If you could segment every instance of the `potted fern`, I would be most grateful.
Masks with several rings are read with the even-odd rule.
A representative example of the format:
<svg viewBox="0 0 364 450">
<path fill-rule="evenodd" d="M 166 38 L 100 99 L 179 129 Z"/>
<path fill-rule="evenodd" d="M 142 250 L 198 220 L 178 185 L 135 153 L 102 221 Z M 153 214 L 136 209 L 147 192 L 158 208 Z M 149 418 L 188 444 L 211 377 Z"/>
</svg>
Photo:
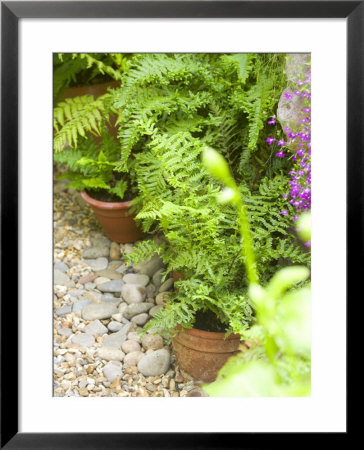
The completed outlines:
<svg viewBox="0 0 364 450">
<path fill-rule="evenodd" d="M 144 330 L 160 329 L 173 338 L 174 346 L 180 366 L 197 379 L 211 381 L 216 375 L 218 366 L 238 349 L 240 341 L 239 333 L 254 323 L 254 313 L 247 294 L 248 279 L 240 249 L 240 237 L 234 208 L 227 204 L 222 208 L 217 204 L 216 197 L 222 189 L 221 183 L 213 179 L 200 164 L 200 156 L 206 145 L 217 147 L 226 158 L 246 201 L 253 232 L 255 250 L 262 281 L 269 280 L 274 272 L 289 261 L 293 263 L 307 260 L 296 241 L 289 218 L 280 214 L 286 203 L 282 196 L 286 191 L 289 179 L 280 170 L 288 165 L 287 160 L 279 161 L 271 157 L 272 150 L 265 142 L 266 119 L 277 104 L 284 82 L 284 58 L 279 55 L 146 55 L 133 57 L 123 91 L 117 92 L 114 106 L 123 108 L 122 127 L 122 146 L 125 155 L 134 154 L 139 193 L 135 201 L 144 231 L 162 231 L 168 243 L 142 242 L 128 258 L 135 263 L 145 260 L 155 252 L 159 253 L 168 267 L 167 272 L 178 271 L 184 277 L 175 283 L 175 290 Z M 178 346 L 185 347 L 187 356 L 200 355 L 200 359 L 184 365 Z M 203 344 L 199 338 L 205 338 L 212 346 Z M 210 369 L 202 365 L 207 361 L 212 363 Z M 141 144 L 144 151 L 135 151 Z"/>
<path fill-rule="evenodd" d="M 79 142 L 77 149 L 65 148 L 54 154 L 54 161 L 65 165 L 70 170 L 60 177 L 70 180 L 68 186 L 81 191 L 82 198 L 90 205 L 105 233 L 111 240 L 122 243 L 133 242 L 141 238 L 143 234 L 140 228 L 135 224 L 131 203 L 136 194 L 136 184 L 132 174 L 123 172 L 118 169 L 119 157 L 119 146 L 113 137 L 104 128 L 100 137 L 100 143 L 96 143 L 91 136 L 86 137 Z"/>
<path fill-rule="evenodd" d="M 112 106 L 114 89 L 120 86 L 120 81 L 125 70 L 128 55 L 120 54 L 59 54 L 55 56 L 54 67 L 54 96 L 59 100 L 54 109 L 54 161 L 64 164 L 70 171 L 63 176 L 70 179 L 69 186 L 81 191 L 82 198 L 91 206 L 100 224 L 109 238 L 118 242 L 132 242 L 142 237 L 142 232 L 135 224 L 131 201 L 136 193 L 136 183 L 130 170 L 132 165 L 132 160 L 121 166 L 120 157 L 120 149 L 117 139 L 118 130 L 116 124 L 117 112 Z"/>
<path fill-rule="evenodd" d="M 85 95 L 92 95 L 96 98 L 105 93 L 109 87 L 114 88 L 120 86 L 120 82 L 122 75 L 126 68 L 126 64 L 130 55 L 124 54 L 102 53 L 55 53 L 53 56 L 53 92 L 55 104 L 67 98 L 72 98 Z"/>
</svg>

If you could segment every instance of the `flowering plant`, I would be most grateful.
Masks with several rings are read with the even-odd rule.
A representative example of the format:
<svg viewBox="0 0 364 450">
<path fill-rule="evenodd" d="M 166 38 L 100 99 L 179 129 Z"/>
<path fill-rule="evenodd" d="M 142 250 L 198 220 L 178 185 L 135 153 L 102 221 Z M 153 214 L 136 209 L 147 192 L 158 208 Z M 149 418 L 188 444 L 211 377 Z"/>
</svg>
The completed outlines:
<svg viewBox="0 0 364 450">
<path fill-rule="evenodd" d="M 254 255 L 252 237 L 245 204 L 238 188 L 223 157 L 211 148 L 205 148 L 203 155 L 203 162 L 208 171 L 226 185 L 219 198 L 221 203 L 232 203 L 236 207 L 242 240 L 241 245 L 242 256 L 245 263 L 249 282 L 249 296 L 254 305 L 256 314 L 256 323 L 249 329 L 242 332 L 244 339 L 259 340 L 260 344 L 231 358 L 219 372 L 216 381 L 202 388 L 211 396 L 310 396 L 310 290 L 309 283 L 304 285 L 305 280 L 309 277 L 309 270 L 303 266 L 290 266 L 279 270 L 265 287 L 260 284 Z M 305 214 L 299 220 L 300 234 L 304 239 L 310 239 L 310 216 Z M 300 287 L 295 287 L 300 282 Z"/>
<path fill-rule="evenodd" d="M 292 100 L 293 103 L 295 96 L 303 99 L 299 125 L 292 124 L 283 128 L 287 138 L 278 140 L 274 137 L 267 137 L 266 142 L 270 145 L 276 145 L 278 150 L 274 156 L 285 159 L 287 150 L 292 152 L 290 157 L 294 165 L 288 174 L 291 176 L 289 193 L 283 195 L 283 197 L 289 199 L 289 203 L 294 207 L 297 213 L 311 210 L 311 72 L 300 75 L 295 83 L 295 88 L 284 92 L 283 96 L 286 101 Z M 270 125 L 276 125 L 276 117 L 274 115 L 266 122 Z M 282 210 L 281 215 L 288 215 L 288 210 Z M 299 215 L 294 215 L 292 219 L 297 220 Z"/>
</svg>

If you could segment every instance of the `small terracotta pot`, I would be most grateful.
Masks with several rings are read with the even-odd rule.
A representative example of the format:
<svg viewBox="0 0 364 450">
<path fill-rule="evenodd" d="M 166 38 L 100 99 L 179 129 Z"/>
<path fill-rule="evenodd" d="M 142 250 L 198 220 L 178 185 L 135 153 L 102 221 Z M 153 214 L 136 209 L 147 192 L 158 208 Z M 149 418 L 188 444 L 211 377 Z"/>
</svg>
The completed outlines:
<svg viewBox="0 0 364 450">
<path fill-rule="evenodd" d="M 174 282 L 175 282 L 181 279 L 184 279 L 184 274 L 183 272 L 179 272 L 175 270 L 173 270 L 172 273 L 172 277 Z"/>
<path fill-rule="evenodd" d="M 215 380 L 218 372 L 230 357 L 240 352 L 239 348 L 241 336 L 238 334 L 231 334 L 228 338 L 224 339 L 225 333 L 219 332 L 210 332 L 197 329 L 183 329 L 179 328 L 181 331 L 172 339 L 173 349 L 179 365 L 181 369 L 196 380 L 206 382 L 211 382 Z"/>
<path fill-rule="evenodd" d="M 108 88 L 116 88 L 120 87 L 120 81 L 110 81 L 112 82 L 98 83 L 100 84 L 87 85 L 76 87 L 70 87 L 65 89 L 61 98 L 63 99 L 68 98 L 72 98 L 80 96 L 88 95 L 92 95 L 96 98 L 104 94 L 108 91 Z"/>
<path fill-rule="evenodd" d="M 130 215 L 129 212 L 131 201 L 121 202 L 106 202 L 97 200 L 92 198 L 85 191 L 81 191 L 81 195 L 85 202 L 89 204 L 93 210 L 100 224 L 103 228 L 107 237 L 108 237 L 113 241 L 121 243 L 129 243 L 140 239 L 143 235 L 142 229 L 138 228 L 134 220 L 135 215 Z"/>
</svg>

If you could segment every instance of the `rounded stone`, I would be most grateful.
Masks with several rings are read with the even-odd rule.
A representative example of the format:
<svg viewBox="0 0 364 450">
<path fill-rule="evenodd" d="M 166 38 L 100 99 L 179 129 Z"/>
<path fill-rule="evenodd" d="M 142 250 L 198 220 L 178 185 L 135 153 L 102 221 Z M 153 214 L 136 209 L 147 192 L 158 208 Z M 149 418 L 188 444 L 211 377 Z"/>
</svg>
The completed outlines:
<svg viewBox="0 0 364 450">
<path fill-rule="evenodd" d="M 75 312 L 82 311 L 85 306 L 91 303 L 88 299 L 84 299 L 82 298 L 77 301 L 74 302 L 72 306 L 72 312 Z"/>
<path fill-rule="evenodd" d="M 112 242 L 110 246 L 110 258 L 113 260 L 120 260 L 120 246 L 118 243 L 114 242 Z"/>
<path fill-rule="evenodd" d="M 120 303 L 118 308 L 118 312 L 121 314 L 123 314 L 123 313 L 127 307 L 128 305 L 127 303 L 123 302 L 124 303 Z"/>
<path fill-rule="evenodd" d="M 101 301 L 104 302 L 111 302 L 116 304 L 118 306 L 121 301 L 120 297 L 116 297 L 111 293 L 106 293 L 101 296 Z"/>
<path fill-rule="evenodd" d="M 134 332 L 130 332 L 127 336 L 128 341 L 129 340 L 133 340 L 139 343 L 141 343 L 141 341 L 140 334 L 138 332 L 132 331 Z"/>
<path fill-rule="evenodd" d="M 115 271 L 108 268 L 108 269 L 103 270 L 98 272 L 98 274 L 97 275 L 101 277 L 101 276 L 109 279 L 110 280 L 115 280 L 123 278 L 121 277 L 123 276 L 119 273 Z"/>
<path fill-rule="evenodd" d="M 75 287 L 75 283 L 69 278 L 67 274 L 66 274 L 60 270 L 56 269 L 54 269 L 54 277 L 53 281 L 54 285 L 59 285 L 69 287 Z"/>
<path fill-rule="evenodd" d="M 150 277 L 144 274 L 130 273 L 125 275 L 124 274 L 123 281 L 126 283 L 131 284 L 135 284 L 140 285 L 146 287 L 149 282 Z"/>
<path fill-rule="evenodd" d="M 114 321 L 121 322 L 123 317 L 121 313 L 117 313 L 113 315 L 112 314 L 112 318 Z"/>
<path fill-rule="evenodd" d="M 85 259 L 85 263 L 89 265 L 92 269 L 93 271 L 97 272 L 103 270 L 105 270 L 108 266 L 108 262 L 107 258 L 103 257 L 98 257 L 100 258 L 92 259 Z"/>
<path fill-rule="evenodd" d="M 150 309 L 149 314 L 152 317 L 154 317 L 156 313 L 157 314 L 163 307 L 163 305 L 158 305 L 154 306 Z"/>
<path fill-rule="evenodd" d="M 167 291 L 168 291 L 173 287 L 174 283 L 174 282 L 173 278 L 169 278 L 160 286 L 159 291 L 161 293 Z"/>
<path fill-rule="evenodd" d="M 146 261 L 134 266 L 134 270 L 142 274 L 148 275 L 150 277 L 159 269 L 164 267 L 163 261 L 162 260 L 159 255 L 155 254 L 149 261 Z"/>
<path fill-rule="evenodd" d="M 167 302 L 168 298 L 169 292 L 160 292 L 156 297 L 156 304 L 159 305 L 163 305 Z"/>
<path fill-rule="evenodd" d="M 99 291 L 85 291 L 82 296 L 91 302 L 95 303 L 99 303 L 101 300 L 101 295 Z"/>
<path fill-rule="evenodd" d="M 96 277 L 97 279 L 97 275 L 92 272 L 91 273 L 81 277 L 78 281 L 79 284 L 85 284 L 89 282 L 92 282 Z"/>
<path fill-rule="evenodd" d="M 92 259 L 102 257 L 108 257 L 109 255 L 109 246 L 106 242 L 102 244 L 100 241 L 100 243 L 86 249 L 84 251 L 81 256 L 85 259 Z"/>
<path fill-rule="evenodd" d="M 62 328 L 58 329 L 58 331 L 59 336 L 60 335 L 67 336 L 67 337 L 71 335 L 72 335 L 72 330 L 69 328 Z"/>
<path fill-rule="evenodd" d="M 146 297 L 146 291 L 144 286 L 136 284 L 125 284 L 121 289 L 121 296 L 125 301 L 125 302 L 129 304 L 134 303 L 140 303 L 144 301 Z"/>
<path fill-rule="evenodd" d="M 140 326 L 141 326 L 145 325 L 149 318 L 149 315 L 146 313 L 142 313 L 137 315 L 136 315 L 131 319 L 131 323 L 132 322 Z"/>
<path fill-rule="evenodd" d="M 159 349 L 145 356 L 139 361 L 138 366 L 138 370 L 145 376 L 155 376 L 165 374 L 168 370 L 170 363 L 170 355 L 168 351 L 164 349 Z"/>
<path fill-rule="evenodd" d="M 126 309 L 124 310 L 123 315 L 126 319 L 130 319 L 135 316 L 139 314 L 148 312 L 152 307 L 154 305 L 150 303 L 133 303 L 129 305 L 128 305 Z"/>
<path fill-rule="evenodd" d="M 95 340 L 94 336 L 91 335 L 86 333 L 82 333 L 80 334 L 76 334 L 72 336 L 71 340 L 72 344 L 75 344 L 76 346 L 85 347 L 89 347 L 95 344 Z"/>
<path fill-rule="evenodd" d="M 60 262 L 54 265 L 54 269 L 60 270 L 62 272 L 66 272 L 69 268 L 64 262 Z"/>
<path fill-rule="evenodd" d="M 131 353 L 132 352 L 137 352 L 141 350 L 140 344 L 136 341 L 134 340 L 126 340 L 122 345 L 121 347 L 123 352 L 124 352 L 127 354 Z"/>
<path fill-rule="evenodd" d="M 110 281 L 110 279 L 105 277 L 98 277 L 94 280 L 94 284 L 97 286 L 104 283 L 108 281 Z"/>
<path fill-rule="evenodd" d="M 113 347 L 109 347 L 103 346 L 105 347 L 100 347 L 98 350 L 98 355 L 101 359 L 105 360 L 114 361 L 123 361 L 125 356 L 125 353 L 121 350 Z"/>
<path fill-rule="evenodd" d="M 71 312 L 72 310 L 72 306 L 70 305 L 65 305 L 61 307 L 57 309 L 56 309 L 55 313 L 59 316 L 62 316 L 67 314 Z"/>
<path fill-rule="evenodd" d="M 162 282 L 162 275 L 164 271 L 164 268 L 160 268 L 154 273 L 152 279 L 153 283 L 157 289 L 161 286 Z"/>
<path fill-rule="evenodd" d="M 156 287 L 153 283 L 149 283 L 146 288 L 146 293 L 147 297 L 155 297 L 155 295 L 157 291 Z"/>
<path fill-rule="evenodd" d="M 123 325 L 123 327 L 118 331 L 105 336 L 103 341 L 102 346 L 115 348 L 120 349 L 122 344 L 126 339 L 127 334 L 131 331 L 132 326 L 131 322 L 127 324 Z"/>
<path fill-rule="evenodd" d="M 120 322 L 115 321 L 111 321 L 108 325 L 108 329 L 112 332 L 116 332 L 120 331 L 123 326 Z"/>
<path fill-rule="evenodd" d="M 140 351 L 136 351 L 129 353 L 125 356 L 124 361 L 124 367 L 137 366 L 140 360 L 144 357 L 144 353 Z"/>
<path fill-rule="evenodd" d="M 120 378 L 122 375 L 122 367 L 120 362 L 116 361 L 111 361 L 104 366 L 103 371 L 104 376 L 107 378 L 108 382 L 113 382 L 116 378 Z"/>
<path fill-rule="evenodd" d="M 143 348 L 146 350 L 152 349 L 153 350 L 157 350 L 163 348 L 163 339 L 162 337 L 158 335 L 147 334 L 143 336 L 142 342 Z"/>
<path fill-rule="evenodd" d="M 116 293 L 120 293 L 124 283 L 123 284 L 122 280 L 110 280 L 98 285 L 98 289 L 103 292 Z"/>
<path fill-rule="evenodd" d="M 114 303 L 106 303 L 102 302 L 97 304 L 87 304 L 82 310 L 82 318 L 85 320 L 90 321 L 98 319 L 103 320 L 101 319 L 106 319 L 110 318 L 113 314 L 118 313 L 117 308 Z"/>
<path fill-rule="evenodd" d="M 84 330 L 85 332 L 94 336 L 95 337 L 101 336 L 108 332 L 107 328 L 99 321 L 101 320 L 94 320 L 85 327 Z"/>
</svg>

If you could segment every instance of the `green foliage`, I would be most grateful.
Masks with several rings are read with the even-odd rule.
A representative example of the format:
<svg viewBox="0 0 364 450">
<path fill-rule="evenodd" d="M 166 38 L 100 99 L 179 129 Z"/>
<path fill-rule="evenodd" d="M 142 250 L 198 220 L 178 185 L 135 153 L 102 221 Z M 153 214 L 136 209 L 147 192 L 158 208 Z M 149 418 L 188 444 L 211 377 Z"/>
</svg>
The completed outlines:
<svg viewBox="0 0 364 450">
<path fill-rule="evenodd" d="M 91 84 L 94 82 L 103 82 L 121 79 L 121 74 L 126 70 L 127 62 L 130 56 L 126 54 L 98 53 L 55 53 L 53 56 L 53 66 L 54 70 L 53 77 L 53 94 L 56 103 L 62 92 L 66 87 Z"/>
<path fill-rule="evenodd" d="M 238 215 L 238 220 L 242 237 L 242 252 L 245 257 L 245 263 L 249 278 L 249 298 L 253 301 L 257 320 L 256 324 L 241 333 L 245 339 L 259 339 L 263 352 L 258 352 L 258 358 L 248 359 L 244 353 L 230 359 L 219 372 L 216 381 L 204 387 L 205 391 L 211 396 L 306 396 L 310 394 L 310 290 L 308 286 L 294 288 L 309 277 L 309 270 L 302 266 L 285 267 L 276 273 L 265 288 L 258 284 L 258 276 L 252 248 L 252 236 L 243 197 L 231 174 L 221 170 L 221 156 L 212 149 L 206 149 L 203 156 L 205 165 L 212 174 L 223 182 L 231 192 L 227 201 L 235 205 Z M 306 234 L 310 234 L 309 220 L 300 219 L 300 224 L 306 223 Z"/>
<path fill-rule="evenodd" d="M 80 190 L 102 190 L 114 195 L 122 200 L 128 187 L 128 183 L 118 172 L 116 167 L 118 163 L 119 151 L 119 147 L 112 137 L 105 130 L 101 130 L 101 143 L 97 146 L 91 137 L 85 138 L 77 145 L 77 149 L 66 148 L 54 154 L 54 161 L 65 165 L 71 171 L 61 176 L 71 181 L 68 186 Z"/>
<path fill-rule="evenodd" d="M 133 252 L 132 252 L 124 256 L 127 264 L 130 265 L 136 265 L 147 260 L 152 255 L 156 253 L 160 253 L 161 248 L 156 243 L 154 240 L 143 240 L 133 247 Z"/>
<path fill-rule="evenodd" d="M 121 165 L 125 164 L 131 153 L 140 150 L 156 135 L 163 133 L 167 135 L 189 132 L 204 143 L 220 148 L 232 167 L 240 168 L 250 157 L 251 152 L 256 151 L 258 137 L 268 113 L 276 105 L 284 81 L 283 66 L 284 59 L 275 55 L 236 54 L 228 55 L 204 54 L 138 54 L 129 60 L 127 70 L 122 78 L 122 89 L 116 91 L 114 107 L 120 111 L 119 120 L 122 160 Z"/>
<path fill-rule="evenodd" d="M 205 388 L 210 395 L 249 395 L 272 396 L 308 395 L 310 386 L 309 284 L 306 280 L 309 273 L 304 267 L 286 267 L 296 263 L 309 265 L 311 255 L 298 244 L 288 216 L 281 216 L 281 210 L 290 208 L 282 197 L 289 189 L 287 174 L 288 159 L 279 161 L 265 143 L 266 119 L 273 114 L 284 85 L 284 55 L 262 54 L 139 54 L 128 57 L 118 54 L 80 54 L 71 56 L 75 66 L 68 71 L 68 82 L 75 79 L 79 67 L 83 66 L 89 73 L 109 76 L 121 82 L 121 86 L 96 99 L 88 96 L 62 102 L 54 109 L 54 138 L 55 160 L 69 166 L 71 185 L 78 189 L 101 189 L 122 198 L 128 186 L 137 185 L 138 195 L 132 203 L 144 232 L 163 232 L 166 241 L 144 240 L 126 258 L 129 264 L 145 261 L 157 252 L 167 266 L 165 275 L 174 270 L 182 274 L 165 306 L 143 330 L 162 329 L 168 335 L 174 334 L 176 325 L 191 328 L 199 311 L 212 311 L 227 333 L 234 332 L 260 344 L 229 360 L 215 382 Z M 117 115 L 118 144 L 104 130 L 111 114 Z M 96 146 L 90 135 L 102 135 L 101 145 Z M 300 222 L 301 233 L 307 235 L 308 223 Z M 218 154 L 208 147 L 219 148 Z M 205 167 L 200 163 L 203 152 Z"/>
<path fill-rule="evenodd" d="M 103 75 L 105 74 L 109 75 L 112 79 L 117 80 L 121 80 L 121 73 L 126 67 L 127 58 L 121 54 L 105 54 L 105 58 L 98 58 L 96 54 L 80 53 L 75 53 L 71 56 L 75 59 L 86 60 L 86 69 L 92 68 L 96 68 L 95 72 Z M 116 69 L 112 66 L 116 64 Z"/>
<path fill-rule="evenodd" d="M 289 257 L 293 263 L 305 259 L 286 218 L 281 218 L 282 194 L 288 186 L 288 180 L 275 169 L 267 177 L 267 153 L 266 144 L 259 150 L 258 143 L 267 117 L 274 112 L 284 81 L 284 55 L 246 54 L 139 54 L 130 59 L 122 80 L 122 89 L 114 90 L 112 106 L 117 110 L 121 155 L 118 170 L 125 171 L 132 160 L 140 193 L 133 203 L 144 232 L 162 230 L 169 244 L 148 249 L 144 243 L 136 247 L 142 261 L 158 251 L 170 270 L 182 271 L 185 278 L 177 283 L 178 295 L 172 296 L 166 309 L 160 312 L 149 326 L 171 330 L 177 323 L 187 327 L 193 326 L 195 311 L 210 308 L 230 330 L 241 331 L 254 321 L 251 305 L 246 295 L 247 278 L 244 266 L 244 258 L 240 258 L 240 238 L 234 209 L 230 206 L 221 209 L 215 200 L 221 189 L 221 184 L 213 180 L 200 165 L 200 154 L 206 145 L 216 146 L 227 159 L 229 168 L 237 178 L 242 191 L 247 193 L 247 208 L 253 231 L 258 268 L 262 270 L 262 280 L 268 280 L 276 267 L 286 264 Z M 260 162 L 252 164 L 253 155 L 260 158 Z"/>
<path fill-rule="evenodd" d="M 292 290 L 285 294 L 286 289 L 292 287 L 296 282 L 303 281 L 308 275 L 308 270 L 303 267 L 297 266 L 279 270 L 265 289 L 253 284 L 249 294 L 253 301 L 257 316 L 257 324 L 243 333 L 243 337 L 247 339 L 258 334 L 260 338 L 260 346 L 231 358 L 220 371 L 215 382 L 203 387 L 210 396 L 305 396 L 310 395 L 310 289 L 306 287 Z M 254 357 L 259 348 L 258 359 Z M 249 358 L 254 351 L 253 358 Z"/>
<path fill-rule="evenodd" d="M 155 145 L 153 140 L 148 147 L 150 151 L 137 154 L 135 168 L 139 185 L 140 196 L 136 199 L 139 209 L 138 216 L 146 232 L 154 227 L 162 230 L 168 242 L 159 246 L 153 241 L 146 241 L 136 246 L 136 256 L 140 253 L 140 257 L 129 255 L 130 260 L 136 263 L 150 258 L 153 253 L 158 252 L 170 269 L 184 273 L 184 279 L 177 282 L 178 293 L 168 303 L 168 309 L 161 311 L 148 327 L 171 330 L 178 324 L 188 327 L 193 325 L 195 311 L 210 308 L 231 331 L 240 332 L 254 322 L 252 308 L 246 295 L 247 281 L 244 265 L 245 258 L 240 258 L 240 240 L 236 213 L 230 205 L 219 206 L 216 199 L 221 192 L 221 187 L 214 184 L 200 164 L 198 156 L 203 149 L 196 138 L 183 136 L 172 141 L 173 152 L 169 152 L 170 147 Z M 299 262 L 303 257 L 294 235 L 289 230 L 290 222 L 278 214 L 282 208 L 280 190 L 282 179 L 281 175 L 277 180 L 265 181 L 262 186 L 262 194 L 251 194 L 247 187 L 240 187 L 249 194 L 248 214 L 252 225 L 258 268 L 262 268 L 263 279 L 268 279 L 277 267 L 286 264 L 285 258 L 289 257 L 292 262 Z"/>
<path fill-rule="evenodd" d="M 77 148 L 79 136 L 85 138 L 88 133 L 96 135 L 100 135 L 100 131 L 102 124 L 108 116 L 105 106 L 104 97 L 100 97 L 96 100 L 91 96 L 79 96 L 81 97 L 69 98 L 58 104 L 54 111 L 54 128 L 56 131 L 53 144 L 55 153 L 59 152 L 68 145 L 73 148 Z"/>
</svg>

